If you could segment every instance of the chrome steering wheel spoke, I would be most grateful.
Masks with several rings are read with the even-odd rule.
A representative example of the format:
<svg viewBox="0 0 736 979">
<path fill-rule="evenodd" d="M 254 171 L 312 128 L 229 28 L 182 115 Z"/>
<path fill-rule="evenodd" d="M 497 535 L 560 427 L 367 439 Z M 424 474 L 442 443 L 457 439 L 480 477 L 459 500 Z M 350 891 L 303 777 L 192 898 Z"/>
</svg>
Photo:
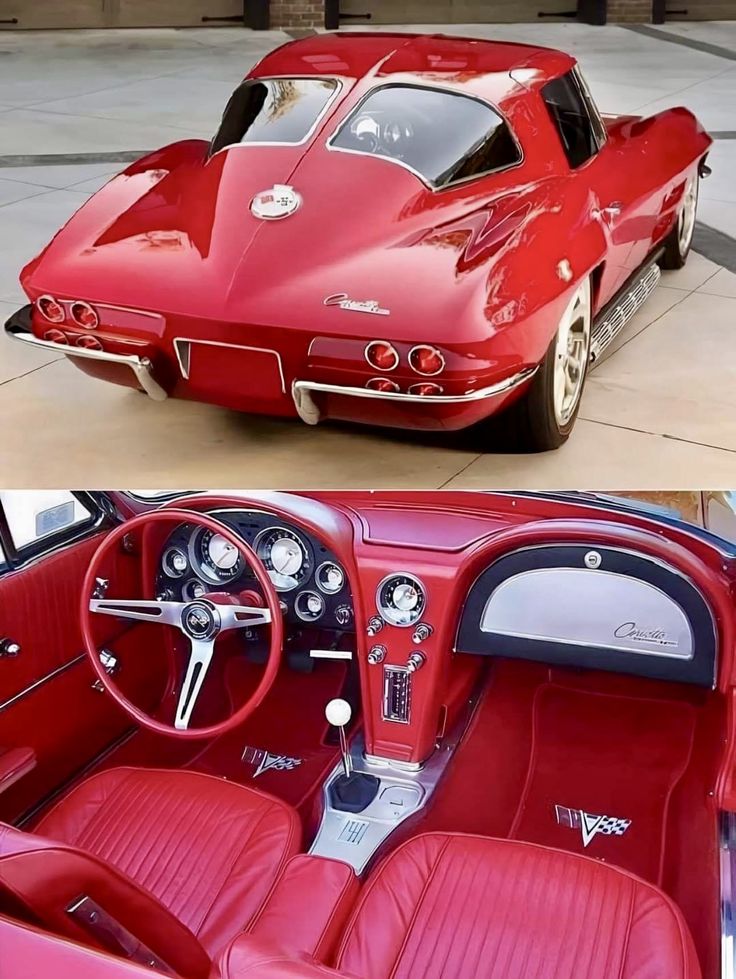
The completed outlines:
<svg viewBox="0 0 736 979">
<path fill-rule="evenodd" d="M 107 614 L 122 618 L 127 618 L 143 621 L 161 623 L 181 627 L 182 612 L 188 603 L 183 602 L 144 600 L 108 599 L 91 599 L 89 605 L 90 611 L 100 614 Z"/>
<path fill-rule="evenodd" d="M 212 659 L 214 650 L 214 639 L 204 641 L 191 639 L 191 649 L 186 671 L 178 699 L 175 714 L 174 727 L 179 730 L 187 729 L 195 706 Z"/>
<path fill-rule="evenodd" d="M 271 614 L 268 608 L 253 606 L 225 605 L 216 605 L 220 620 L 220 630 L 224 631 L 261 625 L 270 624 L 272 620 Z"/>
</svg>

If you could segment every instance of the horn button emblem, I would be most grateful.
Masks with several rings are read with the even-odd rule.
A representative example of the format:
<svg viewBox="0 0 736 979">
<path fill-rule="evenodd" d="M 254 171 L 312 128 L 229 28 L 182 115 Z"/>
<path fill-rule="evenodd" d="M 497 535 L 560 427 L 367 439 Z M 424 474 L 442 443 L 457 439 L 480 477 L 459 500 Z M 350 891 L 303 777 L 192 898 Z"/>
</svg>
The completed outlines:
<svg viewBox="0 0 736 979">
<path fill-rule="evenodd" d="M 182 626 L 187 635 L 198 641 L 204 641 L 214 638 L 220 630 L 220 621 L 218 613 L 208 604 L 200 602 L 195 602 L 186 606 L 182 613 Z"/>
</svg>

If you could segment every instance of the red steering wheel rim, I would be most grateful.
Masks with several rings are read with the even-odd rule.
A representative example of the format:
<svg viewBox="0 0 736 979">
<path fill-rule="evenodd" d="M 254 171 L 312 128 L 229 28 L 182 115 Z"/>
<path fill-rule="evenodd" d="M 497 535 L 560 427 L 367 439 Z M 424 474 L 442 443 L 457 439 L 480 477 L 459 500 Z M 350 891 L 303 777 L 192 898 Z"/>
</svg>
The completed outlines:
<svg viewBox="0 0 736 979">
<path fill-rule="evenodd" d="M 261 703 L 274 681 L 280 665 L 283 645 L 283 622 L 278 595 L 265 568 L 253 549 L 230 528 L 206 513 L 179 509 L 162 509 L 138 515 L 111 530 L 94 553 L 83 582 L 80 606 L 80 621 L 84 650 L 97 677 L 118 705 L 142 727 L 163 735 L 189 739 L 198 739 L 216 737 L 236 728 L 246 720 Z M 269 652 L 262 678 L 255 690 L 245 703 L 225 720 L 205 727 L 180 729 L 157 720 L 146 713 L 125 697 L 102 665 L 92 627 L 92 615 L 89 604 L 94 592 L 99 569 L 103 560 L 126 535 L 154 523 L 192 523 L 219 534 L 235 547 L 253 572 L 263 591 L 267 607 L 271 615 Z"/>
</svg>

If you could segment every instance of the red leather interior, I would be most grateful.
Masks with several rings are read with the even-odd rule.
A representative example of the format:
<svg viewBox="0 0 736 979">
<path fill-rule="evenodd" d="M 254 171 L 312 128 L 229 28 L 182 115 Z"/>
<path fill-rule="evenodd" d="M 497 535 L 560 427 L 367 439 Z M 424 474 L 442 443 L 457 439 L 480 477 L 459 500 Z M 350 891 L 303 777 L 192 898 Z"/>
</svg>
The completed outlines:
<svg viewBox="0 0 736 979">
<path fill-rule="evenodd" d="M 380 866 L 363 892 L 340 949 L 337 962 L 339 971 L 366 979 L 434 979 L 568 979 L 573 976 L 597 979 L 698 979 L 701 974 L 692 940 L 680 911 L 661 890 L 624 871 L 588 858 L 526 843 L 438 832 L 413 838 L 391 854 Z"/>
<path fill-rule="evenodd" d="M 236 934 L 249 926 L 286 862 L 300 849 L 301 829 L 295 811 L 272 796 L 207 775 L 190 772 L 118 768 L 106 771 L 81 783 L 49 812 L 36 828 L 36 833 L 86 851 L 115 867 L 153 895 L 197 937 L 211 956 Z"/>
<path fill-rule="evenodd" d="M 220 979 L 338 979 L 343 974 L 307 958 L 294 958 L 268 944 L 255 939 L 249 935 L 242 935 L 235 939 L 220 957 L 217 967 Z"/>
<path fill-rule="evenodd" d="M 249 929 L 250 936 L 292 956 L 308 955 L 319 961 L 328 961 L 335 949 L 345 923 L 354 905 L 359 889 L 359 881 L 352 867 L 339 861 L 303 854 L 299 854 L 291 859 L 284 869 L 267 901 Z"/>
<path fill-rule="evenodd" d="M 49 555 L 18 571 L 0 576 L 0 639 L 7 638 L 21 645 L 20 655 L 0 660 L 0 746 L 32 748 L 37 758 L 37 766 L 0 795 L 0 819 L 14 821 L 83 767 L 130 727 L 130 723 L 108 698 L 91 688 L 95 676 L 82 656 L 78 603 L 82 579 L 102 535 L 98 534 Z M 114 652 L 121 664 L 120 682 L 129 697 L 150 708 L 157 704 L 163 690 L 161 679 L 166 661 L 159 661 L 156 637 L 161 629 L 123 625 L 112 617 L 105 617 L 99 640 Z M 104 571 L 123 595 L 139 593 L 140 558 L 118 551 Z M 146 647 L 146 656 L 140 656 L 141 647 Z"/>
<path fill-rule="evenodd" d="M 205 979 L 211 969 L 209 957 L 197 940 L 185 926 L 144 889 L 96 857 L 70 847 L 61 846 L 37 836 L 0 825 L 0 901 L 11 911 L 38 922 L 51 932 L 83 944 L 107 948 L 95 935 L 67 912 L 67 908 L 83 897 L 89 897 L 108 915 L 174 970 L 190 979 Z"/>
<path fill-rule="evenodd" d="M 35 751 L 29 747 L 17 747 L 13 748 L 0 748 L 0 792 L 4 791 L 36 766 L 36 758 Z"/>
</svg>

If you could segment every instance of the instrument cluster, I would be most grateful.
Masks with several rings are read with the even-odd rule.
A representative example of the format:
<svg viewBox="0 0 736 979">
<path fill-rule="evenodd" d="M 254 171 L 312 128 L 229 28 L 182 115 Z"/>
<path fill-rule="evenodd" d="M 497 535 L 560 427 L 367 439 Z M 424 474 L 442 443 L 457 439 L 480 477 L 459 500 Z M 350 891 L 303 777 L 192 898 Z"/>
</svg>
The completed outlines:
<svg viewBox="0 0 736 979">
<path fill-rule="evenodd" d="M 319 541 L 268 513 L 228 510 L 211 514 L 230 527 L 251 546 L 266 569 L 276 590 L 280 596 L 285 619 L 295 624 L 352 632 L 354 624 L 353 604 L 346 573 L 332 552 Z M 163 549 L 156 582 L 156 594 L 163 599 L 190 600 L 198 598 L 210 591 L 235 591 L 256 587 L 255 577 L 237 549 L 219 533 L 186 524 L 177 528 L 168 538 Z"/>
</svg>

